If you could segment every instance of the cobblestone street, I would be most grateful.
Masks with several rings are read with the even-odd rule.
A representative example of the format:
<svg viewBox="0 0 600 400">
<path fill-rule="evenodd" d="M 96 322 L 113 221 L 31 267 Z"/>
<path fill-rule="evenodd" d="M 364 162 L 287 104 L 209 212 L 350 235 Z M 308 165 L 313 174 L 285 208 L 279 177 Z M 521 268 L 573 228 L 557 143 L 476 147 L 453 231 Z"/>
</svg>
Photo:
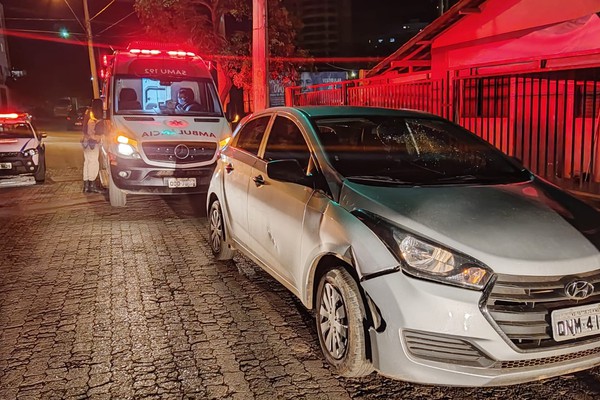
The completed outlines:
<svg viewBox="0 0 600 400">
<path fill-rule="evenodd" d="M 374 374 L 362 379 L 343 379 L 331 373 L 321 355 L 312 317 L 286 289 L 247 260 L 237 257 L 232 263 L 215 262 L 208 247 L 203 196 L 171 197 L 131 196 L 127 208 L 112 208 L 101 194 L 82 194 L 78 169 L 50 170 L 45 185 L 0 189 L 0 399 L 270 399 L 600 399 L 600 373 L 598 369 L 525 385 L 486 389 L 431 387 L 391 380 Z"/>
</svg>

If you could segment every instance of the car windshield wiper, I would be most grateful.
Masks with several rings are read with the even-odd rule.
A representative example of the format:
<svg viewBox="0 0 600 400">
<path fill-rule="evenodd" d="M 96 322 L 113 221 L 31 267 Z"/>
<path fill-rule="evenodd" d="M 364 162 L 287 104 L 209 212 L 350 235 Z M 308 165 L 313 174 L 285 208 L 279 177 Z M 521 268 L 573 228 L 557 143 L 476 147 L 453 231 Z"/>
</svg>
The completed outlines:
<svg viewBox="0 0 600 400">
<path fill-rule="evenodd" d="M 452 183 L 509 183 L 514 182 L 516 177 L 510 175 L 506 176 L 478 176 L 470 174 L 464 174 L 466 175 L 461 175 L 441 177 L 434 180 L 437 183 L 441 182 Z"/>
<path fill-rule="evenodd" d="M 362 182 L 373 182 L 391 184 L 396 185 L 419 186 L 422 184 L 417 182 L 411 181 L 405 181 L 400 179 L 394 178 L 388 176 L 370 175 L 363 175 L 361 176 L 350 176 L 346 178 L 353 181 Z"/>
</svg>

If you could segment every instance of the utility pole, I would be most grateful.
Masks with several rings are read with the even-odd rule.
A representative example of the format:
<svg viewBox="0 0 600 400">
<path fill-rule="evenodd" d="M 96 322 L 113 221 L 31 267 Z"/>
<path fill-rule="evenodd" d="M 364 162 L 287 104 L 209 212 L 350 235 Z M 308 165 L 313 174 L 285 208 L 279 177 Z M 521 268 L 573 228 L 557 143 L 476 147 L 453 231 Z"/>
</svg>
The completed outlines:
<svg viewBox="0 0 600 400">
<path fill-rule="evenodd" d="M 262 110 L 267 107 L 267 72 L 268 68 L 267 59 L 267 0 L 253 0 L 253 25 L 252 48 L 253 91 L 254 112 Z"/>
<path fill-rule="evenodd" d="M 439 14 L 440 16 L 444 14 L 449 8 L 449 4 L 448 0 L 440 0 L 439 3 Z"/>
<path fill-rule="evenodd" d="M 84 11 L 85 25 L 87 41 L 91 75 L 92 76 L 93 96 L 95 99 L 100 97 L 95 58 L 92 37 L 91 24 L 89 15 L 88 6 L 87 0 L 83 0 L 83 7 Z"/>
</svg>

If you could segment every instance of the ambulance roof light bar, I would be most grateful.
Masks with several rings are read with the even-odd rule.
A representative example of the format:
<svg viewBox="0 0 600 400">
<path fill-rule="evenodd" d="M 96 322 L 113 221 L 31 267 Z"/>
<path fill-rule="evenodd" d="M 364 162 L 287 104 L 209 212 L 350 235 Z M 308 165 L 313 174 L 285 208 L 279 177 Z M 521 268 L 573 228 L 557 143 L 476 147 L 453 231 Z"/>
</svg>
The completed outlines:
<svg viewBox="0 0 600 400">
<path fill-rule="evenodd" d="M 186 48 L 187 46 L 175 43 L 148 42 L 138 41 L 130 43 L 127 49 L 130 54 L 139 55 L 157 55 L 165 53 L 171 57 L 195 57 L 198 55 Z"/>
<path fill-rule="evenodd" d="M 139 49 L 136 48 L 128 50 L 133 54 L 152 55 L 157 55 L 161 54 L 161 51 L 160 50 L 140 49 Z"/>
<path fill-rule="evenodd" d="M 167 54 L 171 56 L 188 57 L 195 57 L 196 55 L 196 54 L 192 52 L 188 52 L 179 50 L 180 51 L 167 51 Z"/>
</svg>

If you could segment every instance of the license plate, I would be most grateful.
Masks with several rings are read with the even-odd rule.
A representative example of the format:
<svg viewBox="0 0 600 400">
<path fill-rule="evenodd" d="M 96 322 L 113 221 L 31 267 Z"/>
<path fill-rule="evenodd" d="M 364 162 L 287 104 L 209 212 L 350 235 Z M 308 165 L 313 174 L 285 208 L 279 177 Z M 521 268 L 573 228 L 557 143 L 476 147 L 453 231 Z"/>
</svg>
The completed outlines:
<svg viewBox="0 0 600 400">
<path fill-rule="evenodd" d="M 196 187 L 196 178 L 169 178 L 167 181 L 169 189 L 170 188 L 185 188 Z"/>
<path fill-rule="evenodd" d="M 12 169 L 12 163 L 0 163 L 0 169 Z"/>
<path fill-rule="evenodd" d="M 551 317 L 553 333 L 553 337 L 555 341 L 563 341 L 588 336 L 600 333 L 600 304 L 587 305 L 552 311 Z"/>
</svg>

